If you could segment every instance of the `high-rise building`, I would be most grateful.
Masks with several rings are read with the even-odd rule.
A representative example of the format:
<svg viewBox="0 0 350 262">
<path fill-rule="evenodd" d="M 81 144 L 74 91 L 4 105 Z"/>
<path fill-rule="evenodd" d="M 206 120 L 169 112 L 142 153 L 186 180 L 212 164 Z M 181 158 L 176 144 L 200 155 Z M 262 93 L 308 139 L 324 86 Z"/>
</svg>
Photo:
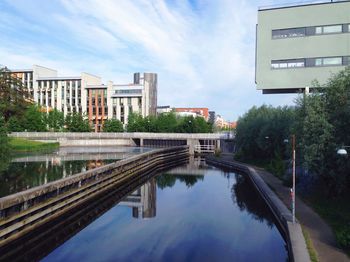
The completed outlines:
<svg viewBox="0 0 350 262">
<path fill-rule="evenodd" d="M 328 1 L 322 2 L 285 5 L 259 8 L 258 12 L 258 22 L 256 30 L 256 80 L 257 88 L 266 94 L 275 93 L 290 93 L 314 88 L 313 80 L 317 80 L 321 84 L 325 84 L 327 80 L 332 74 L 340 71 L 350 64 L 350 1 Z"/>
<path fill-rule="evenodd" d="M 141 114 L 144 117 L 150 115 L 156 115 L 157 101 L 157 74 L 153 73 L 134 73 L 134 83 L 120 85 L 114 84 L 110 80 L 107 85 L 102 84 L 101 78 L 87 73 L 83 73 L 79 76 L 63 77 L 57 75 L 57 71 L 42 66 L 34 65 L 32 69 L 11 70 L 13 76 L 21 80 L 33 100 L 39 105 L 45 108 L 47 112 L 55 108 L 63 112 L 65 116 L 71 113 L 79 113 L 87 115 L 92 128 L 97 132 L 102 130 L 103 122 L 107 119 L 117 119 L 121 121 L 123 125 L 127 125 L 129 114 L 133 112 Z"/>
</svg>

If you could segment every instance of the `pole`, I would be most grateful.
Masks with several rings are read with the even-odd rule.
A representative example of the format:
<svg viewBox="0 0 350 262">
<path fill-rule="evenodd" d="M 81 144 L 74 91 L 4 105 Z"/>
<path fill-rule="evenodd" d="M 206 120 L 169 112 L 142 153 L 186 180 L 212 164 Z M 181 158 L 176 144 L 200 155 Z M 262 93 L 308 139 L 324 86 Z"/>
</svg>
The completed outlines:
<svg viewBox="0 0 350 262">
<path fill-rule="evenodd" d="M 295 160 L 296 162 L 295 157 L 296 154 L 295 149 L 295 135 L 292 135 L 292 146 L 293 158 L 292 156 L 293 162 L 293 175 L 292 173 L 293 179 L 292 197 L 292 209 L 293 223 L 295 223 L 295 173 L 296 171 Z"/>
</svg>

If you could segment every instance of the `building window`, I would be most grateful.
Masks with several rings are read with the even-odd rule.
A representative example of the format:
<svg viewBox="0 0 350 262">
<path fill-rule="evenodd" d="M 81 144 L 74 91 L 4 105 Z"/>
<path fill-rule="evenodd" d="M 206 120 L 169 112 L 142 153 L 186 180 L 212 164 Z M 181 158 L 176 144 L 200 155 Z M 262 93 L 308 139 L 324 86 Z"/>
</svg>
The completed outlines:
<svg viewBox="0 0 350 262">
<path fill-rule="evenodd" d="M 335 25 L 313 26 L 296 28 L 280 29 L 272 30 L 272 39 L 279 39 L 297 37 L 310 36 L 314 35 L 331 34 L 345 33 L 350 32 L 350 25 L 348 24 L 337 24 L 339 25 Z"/>
<path fill-rule="evenodd" d="M 305 36 L 305 28 L 294 28 L 292 29 L 288 29 L 272 30 L 272 38 L 274 39 L 285 38 L 294 37 L 298 37 Z"/>
<path fill-rule="evenodd" d="M 272 69 L 292 68 L 301 67 L 305 67 L 305 59 L 293 59 L 289 60 L 272 60 L 271 65 Z"/>
<path fill-rule="evenodd" d="M 331 26 L 324 26 L 323 28 L 323 32 L 324 34 L 337 33 L 342 33 L 342 25 L 335 25 Z"/>
<path fill-rule="evenodd" d="M 342 57 L 334 57 L 332 58 L 323 58 L 323 64 L 324 66 L 337 65 L 342 65 Z"/>
<path fill-rule="evenodd" d="M 307 58 L 299 59 L 277 60 L 272 60 L 271 63 L 271 68 L 274 69 L 294 68 L 307 67 L 312 67 L 331 66 L 348 65 L 349 63 L 349 57 L 347 56 L 345 57 L 335 57 Z"/>
</svg>

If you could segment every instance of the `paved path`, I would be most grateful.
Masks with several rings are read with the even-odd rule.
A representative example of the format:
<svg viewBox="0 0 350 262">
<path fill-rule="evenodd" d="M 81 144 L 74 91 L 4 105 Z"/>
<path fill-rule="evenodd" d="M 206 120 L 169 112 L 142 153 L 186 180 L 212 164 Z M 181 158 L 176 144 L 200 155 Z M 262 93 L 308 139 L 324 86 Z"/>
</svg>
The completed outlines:
<svg viewBox="0 0 350 262">
<path fill-rule="evenodd" d="M 318 255 L 319 261 L 324 262 L 350 262 L 350 258 L 341 250 L 337 246 L 334 234 L 331 229 L 319 215 L 303 202 L 300 198 L 296 197 L 296 217 L 305 230 L 308 232 L 314 247 Z M 255 167 L 258 173 L 263 179 L 276 193 L 281 200 L 285 203 L 287 207 L 290 207 L 290 193 L 289 188 L 285 187 L 280 180 L 270 173 L 260 168 Z M 228 161 L 233 159 L 232 155 L 223 155 L 222 158 Z"/>
</svg>

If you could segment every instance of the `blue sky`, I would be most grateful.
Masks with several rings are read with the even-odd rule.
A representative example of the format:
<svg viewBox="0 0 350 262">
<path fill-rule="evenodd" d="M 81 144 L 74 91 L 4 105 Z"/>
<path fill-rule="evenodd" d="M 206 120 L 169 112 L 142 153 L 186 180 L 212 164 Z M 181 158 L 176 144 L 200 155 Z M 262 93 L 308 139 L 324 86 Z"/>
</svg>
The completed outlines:
<svg viewBox="0 0 350 262">
<path fill-rule="evenodd" d="M 158 72 L 158 105 L 169 105 L 177 107 L 207 107 L 229 120 L 235 120 L 254 105 L 270 104 L 275 105 L 289 105 L 293 103 L 294 95 L 263 95 L 256 88 L 254 81 L 255 37 L 255 28 L 258 7 L 282 2 L 274 1 L 214 0 L 86 0 L 0 0 L 0 64 L 13 68 L 30 68 L 33 63 L 57 69 L 60 75 L 79 75 L 82 71 L 101 76 L 104 82 L 111 80 L 117 83 L 131 83 L 133 72 Z"/>
</svg>

